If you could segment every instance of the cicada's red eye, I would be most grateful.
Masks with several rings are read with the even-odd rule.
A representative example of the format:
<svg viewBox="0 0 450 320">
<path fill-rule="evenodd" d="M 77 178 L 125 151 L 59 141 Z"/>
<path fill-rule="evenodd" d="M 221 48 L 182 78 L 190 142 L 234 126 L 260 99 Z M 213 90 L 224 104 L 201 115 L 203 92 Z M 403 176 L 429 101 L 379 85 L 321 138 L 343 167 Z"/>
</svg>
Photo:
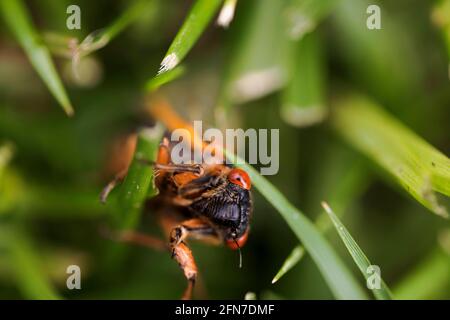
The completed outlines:
<svg viewBox="0 0 450 320">
<path fill-rule="evenodd" d="M 232 239 L 226 240 L 226 245 L 233 250 L 236 250 L 243 247 L 245 244 L 248 238 L 248 231 L 245 233 L 239 238 L 235 240 Z"/>
<path fill-rule="evenodd" d="M 247 173 L 243 170 L 239 169 L 232 169 L 228 175 L 228 180 L 232 183 L 237 185 L 247 190 L 250 190 L 251 186 L 251 182 L 249 177 Z"/>
</svg>

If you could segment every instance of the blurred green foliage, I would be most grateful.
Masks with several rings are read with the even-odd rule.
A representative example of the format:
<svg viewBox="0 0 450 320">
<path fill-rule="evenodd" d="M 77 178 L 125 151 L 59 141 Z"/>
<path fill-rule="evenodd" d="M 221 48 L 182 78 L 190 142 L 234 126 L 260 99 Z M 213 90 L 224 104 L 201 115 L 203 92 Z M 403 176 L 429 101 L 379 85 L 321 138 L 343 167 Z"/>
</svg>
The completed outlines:
<svg viewBox="0 0 450 320">
<path fill-rule="evenodd" d="M 380 266 L 383 278 L 392 290 L 394 298 L 450 298 L 449 221 L 434 214 L 405 192 L 389 172 L 396 171 L 384 160 L 393 155 L 391 141 L 402 145 L 402 136 L 392 136 L 391 120 L 409 129 L 408 150 L 417 151 L 410 167 L 419 169 L 428 156 L 423 154 L 423 140 L 436 149 L 446 172 L 450 147 L 450 96 L 448 72 L 448 28 L 445 1 L 405 0 L 389 1 L 343 0 L 339 1 L 279 0 L 242 0 L 237 2 L 235 17 L 228 29 L 219 28 L 214 21 L 220 1 L 209 7 L 200 0 L 196 7 L 207 11 L 194 32 L 180 33 L 185 17 L 193 18 L 191 8 L 195 2 L 156 0 L 140 1 L 30 0 L 23 2 L 31 23 L 33 42 L 28 44 L 24 30 L 11 30 L 13 15 L 4 20 L 6 5 L 0 6 L 0 149 L 0 298 L 80 298 L 147 298 L 151 299 L 178 298 L 186 284 L 183 275 L 168 253 L 121 245 L 124 259 L 110 260 L 112 242 L 101 235 L 99 229 L 113 220 L 115 209 L 100 204 L 98 196 L 102 188 L 115 174 L 112 144 L 128 134 L 153 123 L 142 111 L 143 88 L 160 89 L 186 119 L 200 119 L 212 127 L 280 128 L 280 172 L 268 179 L 290 203 L 313 220 L 357 280 L 365 287 L 364 279 L 336 233 L 326 232 L 332 224 L 320 208 L 320 201 L 327 201 L 372 263 Z M 273 286 L 272 279 L 299 240 L 269 202 L 255 191 L 252 227 L 248 244 L 243 248 L 244 268 L 239 270 L 235 253 L 223 247 L 212 247 L 192 242 L 200 273 L 196 298 L 243 298 L 248 291 L 255 292 L 257 298 L 322 299 L 335 297 L 308 252 Z M 75 115 L 69 119 L 58 108 L 58 104 L 36 71 L 43 65 L 27 57 L 36 45 L 49 47 L 54 64 L 75 109 Z M 101 50 L 91 52 L 77 62 L 78 77 L 73 74 L 72 56 L 57 54 L 45 35 L 54 34 L 66 50 L 75 38 L 78 44 L 94 31 L 111 30 L 113 35 Z M 299 128 L 287 124 L 282 117 L 287 96 L 307 106 L 319 103 L 329 116 L 313 126 Z M 384 116 L 375 124 L 357 111 L 358 99 L 339 100 L 343 90 L 357 93 L 373 103 Z M 183 68 L 155 77 L 168 50 L 182 50 Z M 73 264 L 80 265 L 82 272 L 82 290 L 68 290 L 66 286 L 66 267 Z M 382 30 L 367 30 L 368 4 L 377 4 L 381 7 Z M 81 30 L 68 30 L 66 7 L 76 3 L 81 9 Z M 448 209 L 449 179 L 440 174 L 434 200 Z M 160 236 L 160 232 L 150 213 L 145 213 L 138 227 L 140 231 Z M 304 53 L 307 38 L 320 39 L 320 45 Z M 181 46 L 173 44 L 174 39 L 183 39 Z M 139 212 L 125 219 L 138 219 Z M 312 67 L 302 73 L 302 66 Z"/>
</svg>

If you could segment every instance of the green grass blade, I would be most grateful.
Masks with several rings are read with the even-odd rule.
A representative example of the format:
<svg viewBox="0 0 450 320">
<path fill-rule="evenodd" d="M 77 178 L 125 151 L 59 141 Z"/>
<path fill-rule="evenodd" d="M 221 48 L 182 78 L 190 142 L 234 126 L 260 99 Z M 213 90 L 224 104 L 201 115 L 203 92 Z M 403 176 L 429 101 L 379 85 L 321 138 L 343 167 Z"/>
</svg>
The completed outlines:
<svg viewBox="0 0 450 320">
<path fill-rule="evenodd" d="M 179 65 L 179 66 L 171 70 L 157 75 L 150 79 L 145 85 L 145 89 L 150 92 L 154 92 L 162 86 L 180 77 L 185 73 L 185 69 L 183 65 Z"/>
<path fill-rule="evenodd" d="M 177 66 L 184 58 L 199 38 L 222 4 L 222 0 L 197 0 L 193 6 L 184 22 L 173 41 L 161 63 L 159 74 L 170 70 Z"/>
<path fill-rule="evenodd" d="M 240 21 L 236 21 L 237 29 L 233 35 L 229 61 L 223 77 L 215 114 L 217 123 L 226 128 L 228 123 L 236 123 L 232 112 L 234 105 L 248 102 L 270 94 L 280 89 L 286 83 L 286 73 L 284 69 L 288 40 L 283 22 L 283 11 L 286 7 L 286 1 L 259 0 L 259 1 L 242 2 L 242 8 L 249 13 Z"/>
<path fill-rule="evenodd" d="M 142 210 L 141 209 L 146 199 L 156 194 L 157 190 L 153 184 L 153 167 L 144 161 L 155 161 L 158 149 L 163 133 L 163 128 L 158 125 L 152 128 L 142 129 L 138 135 L 138 139 L 133 160 L 129 167 L 127 175 L 123 183 L 119 188 L 117 197 L 119 209 L 118 216 L 118 227 L 121 229 L 132 229 L 137 225 Z"/>
<path fill-rule="evenodd" d="M 104 30 L 104 35 L 110 40 L 116 36 L 139 17 L 143 13 L 144 13 L 148 5 L 156 2 L 152 0 L 136 0 L 130 4 L 128 8 L 114 21 Z"/>
<path fill-rule="evenodd" d="M 354 261 L 367 281 L 371 276 L 371 274 L 367 273 L 367 270 L 370 265 L 372 265 L 366 256 L 358 245 L 348 231 L 328 205 L 324 202 L 322 202 L 322 205 L 332 221 L 338 233 L 352 257 Z M 379 300 L 391 300 L 392 296 L 388 287 L 380 277 L 380 289 L 372 289 L 375 297 Z"/>
<path fill-rule="evenodd" d="M 262 0 L 254 2 L 251 8 L 251 13 L 244 22 L 243 26 L 239 31 L 239 37 L 235 41 L 236 50 L 233 54 L 228 77 L 222 95 L 232 103 L 243 103 L 259 98 L 277 90 L 285 83 L 286 75 L 283 69 L 284 65 L 285 54 L 287 47 L 287 39 L 282 18 L 283 11 L 286 7 L 283 1 Z"/>
<path fill-rule="evenodd" d="M 146 12 L 147 8 L 150 4 L 154 4 L 154 1 L 150 0 L 135 0 L 119 17 L 106 27 L 95 31 L 90 34 L 82 41 L 78 47 L 78 55 L 81 57 L 85 56 L 105 46 L 114 38 L 144 13 Z"/>
<path fill-rule="evenodd" d="M 228 157 L 236 160 L 237 165 L 245 170 L 251 177 L 252 183 L 265 198 L 278 211 L 301 242 L 316 264 L 333 294 L 339 299 L 366 299 L 367 295 L 351 273 L 345 266 L 340 258 L 321 233 L 308 218 L 291 204 L 267 179 L 262 176 L 251 166 L 247 164 L 236 156 L 225 151 Z"/>
<path fill-rule="evenodd" d="M 14 154 L 14 145 L 9 142 L 0 145 L 0 217 L 6 212 L 14 208 L 15 204 L 18 203 L 22 204 L 23 196 L 22 181 L 15 172 L 11 169 L 10 164 Z"/>
<path fill-rule="evenodd" d="M 234 17 L 236 7 L 237 3 L 237 0 L 225 0 L 221 10 L 217 19 L 217 24 L 225 28 L 228 28 Z"/>
<path fill-rule="evenodd" d="M 450 258 L 446 253 L 437 249 L 431 253 L 422 261 L 395 286 L 393 290 L 396 298 L 401 300 L 408 299 L 416 300 L 438 298 L 433 296 L 434 294 L 448 290 L 450 282 Z"/>
<path fill-rule="evenodd" d="M 0 179 L 1 179 L 3 171 L 7 166 L 12 158 L 14 151 L 13 153 L 14 148 L 12 144 L 10 143 L 4 143 L 0 145 Z"/>
<path fill-rule="evenodd" d="M 304 249 L 301 245 L 297 245 L 292 251 L 285 261 L 280 269 L 273 279 L 271 284 L 274 284 L 290 270 L 301 260 L 304 255 Z"/>
<path fill-rule="evenodd" d="M 44 273 L 42 264 L 39 259 L 39 255 L 33 248 L 30 242 L 22 232 L 18 230 L 14 230 L 14 233 L 8 236 L 11 261 L 20 290 L 27 299 L 38 299 L 51 300 L 60 299 L 60 297 L 51 284 Z"/>
<path fill-rule="evenodd" d="M 287 60 L 289 76 L 290 80 L 284 90 L 283 99 L 281 109 L 281 115 L 286 122 L 292 125 L 300 127 L 311 125 L 323 120 L 327 112 L 325 105 L 325 61 L 318 33 L 310 33 L 298 41 L 291 41 L 289 52 L 289 56 Z"/>
<path fill-rule="evenodd" d="M 286 297 L 274 292 L 269 290 L 264 290 L 266 291 L 261 292 L 260 296 L 260 300 L 287 300 L 287 298 Z"/>
<path fill-rule="evenodd" d="M 432 19 L 435 25 L 441 29 L 444 40 L 447 48 L 448 60 L 448 76 L 450 79 L 450 0 L 441 0 L 437 2 L 432 13 Z"/>
<path fill-rule="evenodd" d="M 332 12 L 334 8 L 340 0 L 292 0 L 287 12 L 289 33 L 292 38 L 299 39 L 308 33 L 314 30 L 317 26 L 326 16 Z"/>
<path fill-rule="evenodd" d="M 448 216 L 446 208 L 438 203 L 435 191 L 450 197 L 450 159 L 440 152 L 378 106 L 364 97 L 353 94 L 349 94 L 336 99 L 335 104 L 333 121 L 337 130 L 349 143 L 383 168 L 393 176 L 399 184 L 419 202 L 436 214 L 444 217 Z"/>
<path fill-rule="evenodd" d="M 111 222 L 113 230 L 119 232 L 135 229 L 138 224 L 143 211 L 142 209 L 146 199 L 157 194 L 157 189 L 154 184 L 154 174 L 153 166 L 148 163 L 150 161 L 156 161 L 156 157 L 163 133 L 163 128 L 158 123 L 155 127 L 149 128 L 141 129 L 138 135 L 136 147 L 132 161 L 128 169 L 127 175 L 122 183 L 113 194 L 111 194 L 107 202 L 108 207 L 111 211 Z M 126 252 L 126 246 L 120 243 L 112 242 L 105 254 L 105 264 L 112 266 L 109 271 L 118 271 L 123 262 Z"/>
<path fill-rule="evenodd" d="M 334 208 L 339 208 L 339 212 L 344 214 L 352 201 L 357 198 L 367 189 L 369 178 L 364 164 L 360 159 L 355 160 L 355 154 L 349 150 L 333 147 L 324 154 L 325 160 L 315 169 L 318 173 L 316 176 L 317 183 L 311 185 L 312 193 L 309 207 L 312 208 L 325 196 L 329 196 L 329 201 Z M 326 234 L 333 225 L 326 213 L 321 210 L 315 222 L 315 224 L 322 233 Z M 304 256 L 304 254 L 297 259 L 289 262 L 289 268 L 284 270 L 282 274 L 278 276 L 277 281 L 301 261 Z M 304 250 L 302 246 L 298 245 L 294 249 L 300 248 L 300 250 Z M 283 269 L 290 257 L 288 257 L 282 268 Z"/>
<path fill-rule="evenodd" d="M 21 0 L 0 0 L 0 10 L 7 25 L 25 51 L 31 63 L 46 85 L 52 94 L 68 115 L 73 115 L 74 111 L 68 97 L 60 78 L 53 63 L 49 52 L 47 48 L 40 39 L 32 23 L 26 8 Z"/>
</svg>

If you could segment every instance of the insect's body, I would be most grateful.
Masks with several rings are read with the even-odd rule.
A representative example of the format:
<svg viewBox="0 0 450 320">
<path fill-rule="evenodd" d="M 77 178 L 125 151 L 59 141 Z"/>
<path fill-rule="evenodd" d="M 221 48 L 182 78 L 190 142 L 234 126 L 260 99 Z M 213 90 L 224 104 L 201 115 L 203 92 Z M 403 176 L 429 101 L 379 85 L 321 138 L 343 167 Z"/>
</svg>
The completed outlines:
<svg viewBox="0 0 450 320">
<path fill-rule="evenodd" d="M 170 147 L 168 139 L 164 138 L 159 149 L 156 163 L 154 164 L 155 172 L 155 184 L 159 191 L 158 195 L 149 200 L 149 206 L 158 219 L 169 240 L 169 247 L 173 257 L 181 267 L 188 282 L 188 286 L 183 296 L 184 299 L 190 299 L 197 274 L 197 269 L 193 255 L 186 243 L 187 238 L 192 238 L 213 244 L 225 244 L 232 249 L 240 249 L 246 242 L 249 230 L 249 222 L 252 210 L 252 204 L 250 191 L 251 185 L 250 179 L 245 171 L 223 164 L 199 164 L 193 165 L 172 163 L 170 155 Z M 127 232 L 120 235 L 119 240 L 151 247 L 161 247 L 161 243 L 149 236 L 133 232 Z M 106 201 L 107 196 L 117 182 L 124 177 L 124 173 L 117 176 L 112 182 L 105 187 L 101 195 L 102 202 Z"/>
<path fill-rule="evenodd" d="M 250 178 L 245 171 L 223 164 L 181 164 L 173 163 L 171 157 L 171 146 L 167 137 L 160 144 L 155 165 L 155 184 L 159 191 L 158 195 L 148 201 L 152 212 L 156 215 L 169 240 L 169 248 L 173 257 L 181 267 L 188 282 L 188 286 L 182 298 L 189 299 L 197 276 L 197 268 L 191 251 L 186 243 L 187 239 L 192 238 L 213 244 L 225 244 L 232 249 L 240 249 L 247 240 L 252 209 Z M 165 248 L 166 246 L 159 241 L 149 236 L 130 231 L 121 235 L 118 240 L 152 247 Z M 168 128 L 176 129 L 183 121 L 172 112 L 169 105 L 160 101 L 154 104 L 161 107 L 154 109 L 156 119 L 172 119 L 173 123 L 165 121 Z M 122 170 L 104 189 L 101 194 L 101 201 L 105 202 L 108 195 L 115 185 L 125 177 L 127 170 Z"/>
<path fill-rule="evenodd" d="M 155 200 L 161 205 L 172 205 L 178 208 L 183 216 L 189 216 L 200 220 L 212 228 L 211 232 L 217 239 L 234 249 L 243 246 L 247 237 L 252 207 L 249 178 L 244 171 L 222 164 L 178 165 L 170 163 L 170 149 L 166 138 L 160 148 L 156 166 L 156 185 L 160 192 Z"/>
</svg>

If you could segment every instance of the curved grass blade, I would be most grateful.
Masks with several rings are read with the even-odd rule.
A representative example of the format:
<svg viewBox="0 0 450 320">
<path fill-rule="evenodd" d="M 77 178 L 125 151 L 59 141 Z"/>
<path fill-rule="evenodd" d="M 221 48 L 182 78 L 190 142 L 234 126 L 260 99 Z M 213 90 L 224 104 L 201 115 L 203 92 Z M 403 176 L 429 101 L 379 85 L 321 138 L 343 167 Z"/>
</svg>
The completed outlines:
<svg viewBox="0 0 450 320">
<path fill-rule="evenodd" d="M 247 164 L 241 159 L 237 159 L 237 165 L 245 170 L 250 176 L 253 184 L 258 190 L 275 208 L 282 216 L 296 235 L 311 256 L 335 297 L 339 299 L 367 299 L 366 294 L 331 246 L 312 222 L 302 213 L 291 204 L 269 181 L 259 174 L 254 168 Z M 234 156 L 225 151 L 229 157 Z"/>
<path fill-rule="evenodd" d="M 337 130 L 350 144 L 379 165 L 392 175 L 400 185 L 418 201 L 433 212 L 444 217 L 449 217 L 446 208 L 438 203 L 436 191 L 450 197 L 450 159 L 436 149 L 374 103 L 364 97 L 354 94 L 347 94 L 336 99 L 335 104 L 333 121 Z"/>
<path fill-rule="evenodd" d="M 322 206 L 329 216 L 333 223 L 338 233 L 352 257 L 354 261 L 366 279 L 369 280 L 372 275 L 366 272 L 371 264 L 366 256 L 361 249 L 354 240 L 348 231 L 328 205 L 328 204 L 322 201 Z M 392 298 L 391 292 L 380 276 L 380 289 L 372 289 L 374 296 L 379 300 L 391 300 Z"/>
<path fill-rule="evenodd" d="M 297 245 L 292 251 L 285 261 L 280 269 L 273 279 L 271 284 L 274 284 L 290 270 L 301 260 L 304 255 L 304 249 L 301 245 Z"/>
<path fill-rule="evenodd" d="M 188 15 L 173 41 L 160 65 L 159 73 L 163 73 L 176 67 L 180 63 L 190 50 L 203 32 L 219 8 L 222 3 L 222 0 L 197 0 Z"/>
<path fill-rule="evenodd" d="M 315 190 L 310 198 L 312 205 L 319 202 L 324 195 L 330 195 L 329 201 L 335 208 L 339 208 L 340 214 L 345 214 L 346 210 L 352 201 L 358 197 L 368 187 L 370 179 L 367 173 L 365 164 L 361 160 L 355 160 L 355 154 L 344 149 L 332 147 L 323 158 L 327 159 L 315 169 L 319 173 L 316 177 L 318 181 L 317 186 L 313 185 L 311 189 Z M 318 229 L 325 235 L 333 225 L 326 213 L 321 210 L 315 222 Z M 278 277 L 277 281 L 300 262 L 304 255 L 290 263 L 288 268 Z M 298 245 L 293 250 L 299 249 L 304 250 L 302 246 Z"/>
<path fill-rule="evenodd" d="M 26 8 L 21 0 L 0 0 L 0 10 L 7 25 L 25 51 L 31 63 L 52 94 L 65 111 L 67 115 L 71 116 L 74 112 L 66 92 L 53 63 L 49 52 L 47 48 L 40 39 L 32 23 Z"/>
</svg>

